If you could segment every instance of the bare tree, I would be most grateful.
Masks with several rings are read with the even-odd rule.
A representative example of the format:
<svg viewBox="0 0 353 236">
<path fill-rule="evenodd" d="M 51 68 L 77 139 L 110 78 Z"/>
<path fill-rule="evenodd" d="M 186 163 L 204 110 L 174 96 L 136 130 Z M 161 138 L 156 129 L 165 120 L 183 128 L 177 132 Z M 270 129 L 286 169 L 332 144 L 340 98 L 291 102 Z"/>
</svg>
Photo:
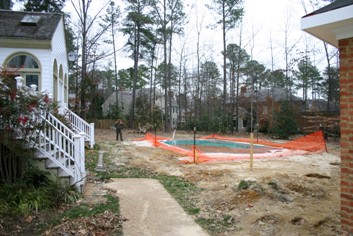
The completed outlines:
<svg viewBox="0 0 353 236">
<path fill-rule="evenodd" d="M 284 46 L 283 44 L 284 49 L 285 69 L 284 68 L 285 73 L 286 83 L 286 89 L 287 99 L 291 98 L 292 90 L 292 88 L 294 84 L 291 77 L 291 72 L 293 68 L 293 60 L 290 59 L 291 55 L 296 47 L 296 42 L 291 44 L 290 39 L 292 38 L 291 36 L 292 30 L 291 21 L 290 23 L 291 16 L 289 12 L 289 9 L 287 9 L 287 12 L 285 17 L 283 29 L 284 37 Z M 299 39 L 296 40 L 299 41 Z"/>
<path fill-rule="evenodd" d="M 226 111 L 227 88 L 227 82 L 226 57 L 227 59 L 226 50 L 227 45 L 226 40 L 226 34 L 229 30 L 234 28 L 239 20 L 243 16 L 242 0 L 213 0 L 213 5 L 207 5 L 208 8 L 216 12 L 220 16 L 220 20 L 216 22 L 217 25 L 220 24 L 222 28 L 223 50 L 223 106 L 223 110 Z"/>
<path fill-rule="evenodd" d="M 201 86 L 200 81 L 200 65 L 201 61 L 200 54 L 200 41 L 201 31 L 203 27 L 204 16 L 203 14 L 201 19 L 199 19 L 198 9 L 197 7 L 195 8 L 196 22 L 195 22 L 197 34 L 197 53 L 196 51 L 197 57 L 197 80 L 196 93 L 200 95 L 199 100 L 200 101 L 201 101 L 201 97 L 200 86 Z M 201 114 L 201 102 L 200 102 L 197 104 L 199 112 L 197 113 L 200 118 Z"/>
<path fill-rule="evenodd" d="M 333 88 L 331 87 L 332 83 L 330 83 L 332 79 L 332 75 L 331 71 L 332 65 L 331 60 L 338 55 L 338 50 L 336 49 L 332 49 L 334 50 L 330 51 L 330 47 L 327 42 L 323 41 L 322 41 L 325 53 L 325 56 L 327 64 L 327 68 L 326 68 L 329 73 L 327 73 L 328 87 L 328 94 L 332 94 L 332 92 Z M 324 2 L 334 2 L 331 0 L 325 0 L 321 1 L 315 0 L 310 0 L 307 2 L 306 2 L 303 0 L 301 0 L 302 5 L 306 15 L 307 14 L 308 14 L 307 8 L 307 4 L 306 3 L 310 4 L 310 6 L 313 11 L 318 8 L 322 6 Z M 327 105 L 327 109 L 329 112 L 330 108 L 331 98 L 332 97 L 328 96 Z"/>
<path fill-rule="evenodd" d="M 120 13 L 120 7 L 115 5 L 114 1 L 110 1 L 110 6 L 111 7 L 107 8 L 106 14 L 107 13 L 104 17 L 103 20 L 108 26 L 110 25 L 111 40 L 106 41 L 107 43 L 112 44 L 113 48 L 113 57 L 114 65 L 115 93 L 115 101 L 117 109 L 119 107 L 118 98 L 118 87 L 119 89 L 118 80 L 117 62 L 116 47 L 116 39 L 115 41 L 116 35 L 116 27 L 121 14 Z"/>
<path fill-rule="evenodd" d="M 99 18 L 102 12 L 107 6 L 109 3 L 105 4 L 102 8 L 98 9 L 97 13 L 92 16 L 89 13 L 91 6 L 93 0 L 81 0 L 77 1 L 71 0 L 71 3 L 78 18 L 77 29 L 80 35 L 81 51 L 81 67 L 80 96 L 80 107 L 81 111 L 80 113 L 81 117 L 86 118 L 87 104 L 87 100 L 88 96 L 87 92 L 91 82 L 89 76 L 89 66 L 94 62 L 105 57 L 107 53 L 103 52 L 97 54 L 93 53 L 97 46 L 100 39 L 107 29 L 108 25 L 106 27 L 100 28 L 95 27 L 95 25 L 99 20 Z"/>
<path fill-rule="evenodd" d="M 172 56 L 173 36 L 176 34 L 182 34 L 185 22 L 186 16 L 184 10 L 183 1 L 179 0 L 153 0 L 154 9 L 153 14 L 156 19 L 156 23 L 160 26 L 157 30 L 160 36 L 163 43 L 163 55 L 164 75 L 165 73 L 164 82 L 165 114 L 166 120 L 164 129 L 167 131 L 171 130 L 173 120 L 172 119 L 172 99 L 173 95 L 172 86 Z"/>
</svg>

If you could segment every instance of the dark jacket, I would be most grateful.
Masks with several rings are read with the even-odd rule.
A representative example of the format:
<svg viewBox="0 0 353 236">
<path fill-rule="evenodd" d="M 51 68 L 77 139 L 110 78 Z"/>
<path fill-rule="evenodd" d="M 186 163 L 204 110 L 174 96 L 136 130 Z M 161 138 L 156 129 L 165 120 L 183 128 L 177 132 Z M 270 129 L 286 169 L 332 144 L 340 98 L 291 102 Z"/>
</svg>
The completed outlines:
<svg viewBox="0 0 353 236">
<path fill-rule="evenodd" d="M 121 131 L 123 128 L 123 124 L 121 123 L 115 123 L 114 127 L 116 128 L 116 131 Z"/>
</svg>

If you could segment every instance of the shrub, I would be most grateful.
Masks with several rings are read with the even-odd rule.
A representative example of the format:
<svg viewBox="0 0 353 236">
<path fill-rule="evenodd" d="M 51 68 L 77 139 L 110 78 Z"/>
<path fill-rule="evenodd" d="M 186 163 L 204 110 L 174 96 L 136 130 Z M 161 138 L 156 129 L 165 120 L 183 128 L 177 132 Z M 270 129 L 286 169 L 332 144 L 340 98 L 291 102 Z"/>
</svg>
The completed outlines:
<svg viewBox="0 0 353 236">
<path fill-rule="evenodd" d="M 30 89 L 24 86 L 17 89 L 14 79 L 13 79 L 16 75 L 0 68 L 0 150 L 1 148 L 0 157 L 1 160 L 0 165 L 0 182 L 6 183 L 18 181 L 18 179 L 22 179 L 28 165 L 27 160 L 32 157 L 33 157 L 34 153 L 31 149 L 28 149 L 28 140 L 34 140 L 38 131 L 43 129 L 43 124 L 36 119 L 40 115 L 44 113 L 49 112 L 54 109 L 54 105 L 50 100 L 47 94 L 35 93 Z"/>
<path fill-rule="evenodd" d="M 295 119 L 295 115 L 293 107 L 292 107 L 288 101 L 282 101 L 281 104 L 279 111 L 275 112 L 274 117 L 274 124 L 270 131 L 274 137 L 276 137 L 280 139 L 287 139 L 291 136 L 298 133 L 298 128 Z"/>
</svg>

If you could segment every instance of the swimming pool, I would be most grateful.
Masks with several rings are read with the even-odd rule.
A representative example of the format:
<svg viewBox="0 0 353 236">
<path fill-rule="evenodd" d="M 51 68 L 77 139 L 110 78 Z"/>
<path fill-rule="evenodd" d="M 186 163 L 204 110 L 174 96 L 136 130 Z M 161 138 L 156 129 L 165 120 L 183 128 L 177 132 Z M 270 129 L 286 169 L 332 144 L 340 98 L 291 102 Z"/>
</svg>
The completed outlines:
<svg viewBox="0 0 353 236">
<path fill-rule="evenodd" d="M 252 153 L 250 147 L 250 139 L 246 138 L 229 137 L 225 137 L 214 134 L 195 139 L 174 139 L 170 139 L 160 136 L 154 136 L 147 133 L 145 139 L 149 141 L 153 146 L 162 148 L 180 154 L 175 157 L 186 163 L 195 163 L 196 158 L 198 163 L 206 162 L 229 161 L 233 161 L 248 160 L 253 156 L 254 159 L 266 159 L 286 157 L 294 155 L 302 155 L 308 152 L 308 146 L 312 150 L 316 151 L 325 150 L 326 146 L 322 134 L 319 137 L 316 132 L 311 135 L 308 135 L 286 143 L 273 142 L 261 139 L 253 139 L 254 144 Z"/>
<path fill-rule="evenodd" d="M 208 139 L 198 139 L 196 140 L 195 141 L 195 145 L 198 146 L 205 147 L 203 146 L 218 147 L 222 147 L 238 149 L 247 149 L 251 148 L 249 143 L 245 143 L 229 141 L 224 140 Z M 194 140 L 192 139 L 180 139 L 176 140 L 167 140 L 161 141 L 164 143 L 169 145 L 176 146 L 186 147 L 194 145 Z M 266 146 L 254 144 L 253 147 L 256 148 L 262 148 Z"/>
</svg>

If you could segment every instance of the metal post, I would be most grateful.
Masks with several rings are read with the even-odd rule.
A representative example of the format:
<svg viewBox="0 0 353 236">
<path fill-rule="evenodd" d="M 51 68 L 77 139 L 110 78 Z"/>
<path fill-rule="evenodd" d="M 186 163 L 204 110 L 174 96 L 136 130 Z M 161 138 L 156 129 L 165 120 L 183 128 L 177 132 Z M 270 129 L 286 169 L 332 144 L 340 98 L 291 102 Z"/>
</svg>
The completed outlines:
<svg viewBox="0 0 353 236">
<path fill-rule="evenodd" d="M 157 141 L 156 143 L 157 138 L 156 135 L 157 131 L 157 127 L 155 125 L 154 130 L 154 136 L 155 134 L 154 141 L 154 146 L 158 146 L 156 145 Z"/>
<path fill-rule="evenodd" d="M 250 133 L 250 170 L 253 171 L 253 133 Z"/>
<path fill-rule="evenodd" d="M 194 140 L 193 151 L 193 155 L 194 163 L 196 163 L 196 125 L 194 128 Z"/>
<path fill-rule="evenodd" d="M 258 142 L 259 127 L 259 122 L 258 113 L 259 115 L 258 110 L 258 90 L 255 91 L 256 97 L 256 117 L 257 127 L 256 125 L 257 129 L 256 131 L 257 133 L 256 132 L 257 137 L 257 144 Z"/>
</svg>

